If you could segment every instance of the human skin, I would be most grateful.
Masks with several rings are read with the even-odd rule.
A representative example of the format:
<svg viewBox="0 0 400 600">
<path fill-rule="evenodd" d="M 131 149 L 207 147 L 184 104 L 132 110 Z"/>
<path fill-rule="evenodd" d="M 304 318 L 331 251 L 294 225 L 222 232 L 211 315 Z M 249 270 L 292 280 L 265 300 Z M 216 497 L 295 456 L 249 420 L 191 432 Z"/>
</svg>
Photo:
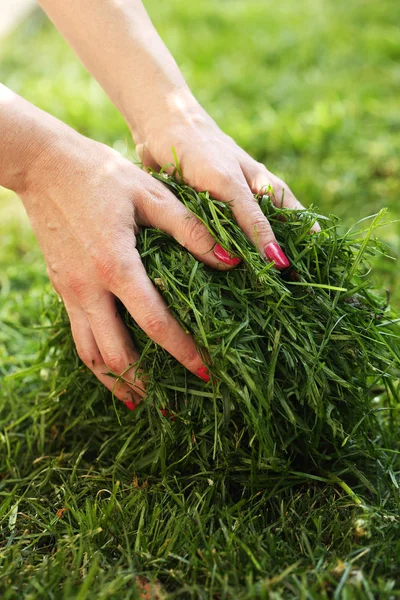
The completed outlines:
<svg viewBox="0 0 400 600">
<path fill-rule="evenodd" d="M 144 331 L 191 371 L 207 381 L 209 377 L 192 339 L 173 318 L 145 273 L 135 245 L 135 233 L 140 226 L 153 226 L 165 230 L 200 260 L 214 268 L 229 269 L 240 262 L 224 250 L 200 222 L 160 183 L 109 148 L 88 139 L 13 94 L 3 86 L 0 90 L 0 183 L 17 192 L 22 198 L 44 255 L 51 282 L 64 301 L 79 355 L 100 380 L 132 409 L 144 394 L 145 384 L 135 372 L 138 355 L 116 309 L 116 297 L 121 300 Z M 286 184 L 253 159 L 222 131 L 195 99 L 172 57 L 158 35 L 140 0 L 68 0 L 40 0 L 40 4 L 126 119 L 144 166 L 154 168 L 173 162 L 172 147 L 176 152 L 185 181 L 198 190 L 208 190 L 215 198 L 229 202 L 238 224 L 264 257 L 281 269 L 290 265 L 253 195 L 271 184 L 275 192 L 272 200 L 290 208 L 303 209 Z M 108 370 L 124 379 L 117 383 L 107 375 Z"/>
<path fill-rule="evenodd" d="M 84 137 L 66 125 L 35 107 L 0 84 L 0 184 L 16 192 L 22 199 L 45 258 L 48 274 L 53 286 L 62 298 L 67 309 L 78 354 L 99 380 L 130 408 L 134 408 L 144 394 L 145 383 L 135 373 L 135 365 L 139 356 L 116 308 L 116 297 L 121 300 L 141 328 L 157 343 L 161 345 L 188 369 L 206 381 L 209 377 L 191 336 L 187 334 L 169 312 L 162 298 L 147 276 L 136 247 L 135 234 L 140 226 L 151 226 L 161 228 L 173 237 L 197 258 L 212 268 L 229 269 L 238 264 L 214 239 L 203 224 L 163 185 L 109 147 Z M 106 374 L 110 371 L 117 375 L 123 374 L 123 382 L 115 383 L 115 379 Z"/>
</svg>

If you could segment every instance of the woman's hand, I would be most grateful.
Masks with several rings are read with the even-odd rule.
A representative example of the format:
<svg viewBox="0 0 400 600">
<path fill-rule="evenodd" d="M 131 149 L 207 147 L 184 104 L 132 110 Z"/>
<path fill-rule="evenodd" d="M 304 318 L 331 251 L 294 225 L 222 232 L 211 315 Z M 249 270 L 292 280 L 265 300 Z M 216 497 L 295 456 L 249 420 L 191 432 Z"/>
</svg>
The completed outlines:
<svg viewBox="0 0 400 600">
<path fill-rule="evenodd" d="M 289 266 L 289 261 L 279 246 L 270 225 L 253 196 L 271 186 L 274 191 L 272 199 L 276 205 L 296 209 L 304 208 L 295 197 L 287 185 L 264 166 L 253 159 L 228 136 L 223 133 L 207 113 L 195 101 L 176 98 L 175 108 L 171 109 L 171 99 L 167 108 L 154 114 L 139 131 L 136 135 L 138 155 L 144 166 L 157 170 L 162 166 L 175 162 L 171 148 L 174 148 L 185 181 L 199 191 L 207 190 L 217 199 L 229 202 L 239 226 L 267 260 L 273 261 L 278 269 L 282 269 Z M 320 230 L 317 224 L 315 230 Z"/>
<path fill-rule="evenodd" d="M 139 356 L 116 308 L 116 298 L 120 299 L 138 324 L 150 338 L 163 347 L 188 369 L 206 381 L 210 378 L 192 339 L 170 313 L 162 298 L 147 276 L 136 247 L 135 234 L 140 226 L 153 226 L 163 230 L 172 236 L 198 259 L 213 268 L 228 269 L 239 262 L 218 246 L 206 228 L 166 187 L 108 147 L 85 138 L 65 127 L 62 135 L 58 136 L 34 162 L 22 179 L 23 183 L 17 190 L 24 203 L 45 258 L 50 280 L 64 302 L 69 315 L 73 335 L 79 356 L 103 384 L 132 410 L 144 395 L 144 384 L 134 366 Z M 124 382 L 115 384 L 115 378 L 109 376 L 110 371 L 117 376 L 122 374 Z"/>
</svg>

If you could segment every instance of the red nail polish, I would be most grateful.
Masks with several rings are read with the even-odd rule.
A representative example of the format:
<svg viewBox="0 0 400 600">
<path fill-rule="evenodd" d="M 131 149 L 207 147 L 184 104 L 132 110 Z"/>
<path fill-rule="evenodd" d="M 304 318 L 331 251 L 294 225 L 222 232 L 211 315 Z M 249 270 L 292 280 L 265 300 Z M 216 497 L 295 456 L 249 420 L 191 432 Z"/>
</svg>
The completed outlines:
<svg viewBox="0 0 400 600">
<path fill-rule="evenodd" d="M 219 244 L 217 243 L 214 247 L 213 251 L 216 257 L 217 257 L 219 261 L 230 266 L 234 266 L 238 265 L 241 261 L 242 260 L 238 258 L 233 256 Z"/>
<path fill-rule="evenodd" d="M 206 382 L 208 382 L 210 381 L 210 377 L 208 372 L 208 368 L 205 366 L 201 366 L 197 371 L 197 375 L 201 378 Z"/>
<path fill-rule="evenodd" d="M 173 421 L 175 422 L 177 418 L 169 412 L 169 410 L 165 408 L 160 408 L 160 411 L 162 415 L 166 418 L 168 418 Z M 154 402 L 152 405 L 153 409 L 155 407 Z"/>
<path fill-rule="evenodd" d="M 160 409 L 160 411 L 165 418 L 169 418 L 170 421 L 175 422 L 176 422 L 177 418 L 173 413 L 172 415 L 168 409 Z"/>
<path fill-rule="evenodd" d="M 267 257 L 270 261 L 275 263 L 276 268 L 281 270 L 286 268 L 290 266 L 290 262 L 280 247 L 277 243 L 271 242 L 266 246 L 265 251 Z"/>
<path fill-rule="evenodd" d="M 126 407 L 131 411 L 135 410 L 136 406 L 132 401 L 126 401 L 124 402 Z"/>
</svg>

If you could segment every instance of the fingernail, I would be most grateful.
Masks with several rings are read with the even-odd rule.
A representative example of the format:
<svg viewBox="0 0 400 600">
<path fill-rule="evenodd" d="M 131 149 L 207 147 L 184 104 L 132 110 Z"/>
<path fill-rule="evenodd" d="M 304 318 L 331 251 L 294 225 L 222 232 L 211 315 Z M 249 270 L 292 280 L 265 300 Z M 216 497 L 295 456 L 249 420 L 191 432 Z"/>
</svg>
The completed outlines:
<svg viewBox="0 0 400 600">
<path fill-rule="evenodd" d="M 126 401 L 124 402 L 126 407 L 131 411 L 135 410 L 135 409 L 137 405 L 136 405 L 131 401 Z"/>
<path fill-rule="evenodd" d="M 241 259 L 233 256 L 219 244 L 217 243 L 214 247 L 213 251 L 215 255 L 218 259 L 221 262 L 230 266 L 234 266 L 238 265 L 241 261 Z"/>
<path fill-rule="evenodd" d="M 210 381 L 210 377 L 208 372 L 208 368 L 205 366 L 201 366 L 197 371 L 197 375 L 201 378 L 206 382 L 208 382 Z"/>
<path fill-rule="evenodd" d="M 281 270 L 286 268 L 290 266 L 290 262 L 278 244 L 273 241 L 266 246 L 265 251 L 267 257 L 270 261 L 275 263 L 276 268 Z"/>
<path fill-rule="evenodd" d="M 170 421 L 175 422 L 176 422 L 177 418 L 173 413 L 172 415 L 168 409 L 160 409 L 160 411 L 165 418 L 169 418 Z"/>
<path fill-rule="evenodd" d="M 166 418 L 168 418 L 171 420 L 175 422 L 177 418 L 176 417 L 176 416 L 171 414 L 169 410 L 165 408 L 160 408 L 160 411 L 162 415 Z M 152 405 L 153 409 L 155 407 L 154 402 Z"/>
</svg>

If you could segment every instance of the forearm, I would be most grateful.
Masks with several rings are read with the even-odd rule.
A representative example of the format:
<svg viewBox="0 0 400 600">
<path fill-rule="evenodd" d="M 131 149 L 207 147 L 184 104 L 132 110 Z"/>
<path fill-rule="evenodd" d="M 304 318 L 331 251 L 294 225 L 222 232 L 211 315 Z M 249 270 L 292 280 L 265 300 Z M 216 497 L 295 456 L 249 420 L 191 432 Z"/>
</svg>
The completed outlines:
<svg viewBox="0 0 400 600">
<path fill-rule="evenodd" d="M 80 135 L 55 118 L 34 106 L 4 86 L 0 83 L 0 185 L 22 194 L 32 179 L 44 175 L 47 167 L 54 164 L 62 154 L 58 152 L 61 146 L 68 147 L 74 135 Z"/>
<path fill-rule="evenodd" d="M 147 125 L 155 118 L 159 118 L 161 105 L 164 113 L 169 109 L 183 113 L 195 108 L 196 103 L 176 63 L 157 33 L 148 16 L 140 0 L 70 0 L 64 3 L 57 0 L 39 0 L 40 4 L 76 52 L 88 69 L 96 78 L 125 118 L 133 133 L 143 137 Z"/>
</svg>

